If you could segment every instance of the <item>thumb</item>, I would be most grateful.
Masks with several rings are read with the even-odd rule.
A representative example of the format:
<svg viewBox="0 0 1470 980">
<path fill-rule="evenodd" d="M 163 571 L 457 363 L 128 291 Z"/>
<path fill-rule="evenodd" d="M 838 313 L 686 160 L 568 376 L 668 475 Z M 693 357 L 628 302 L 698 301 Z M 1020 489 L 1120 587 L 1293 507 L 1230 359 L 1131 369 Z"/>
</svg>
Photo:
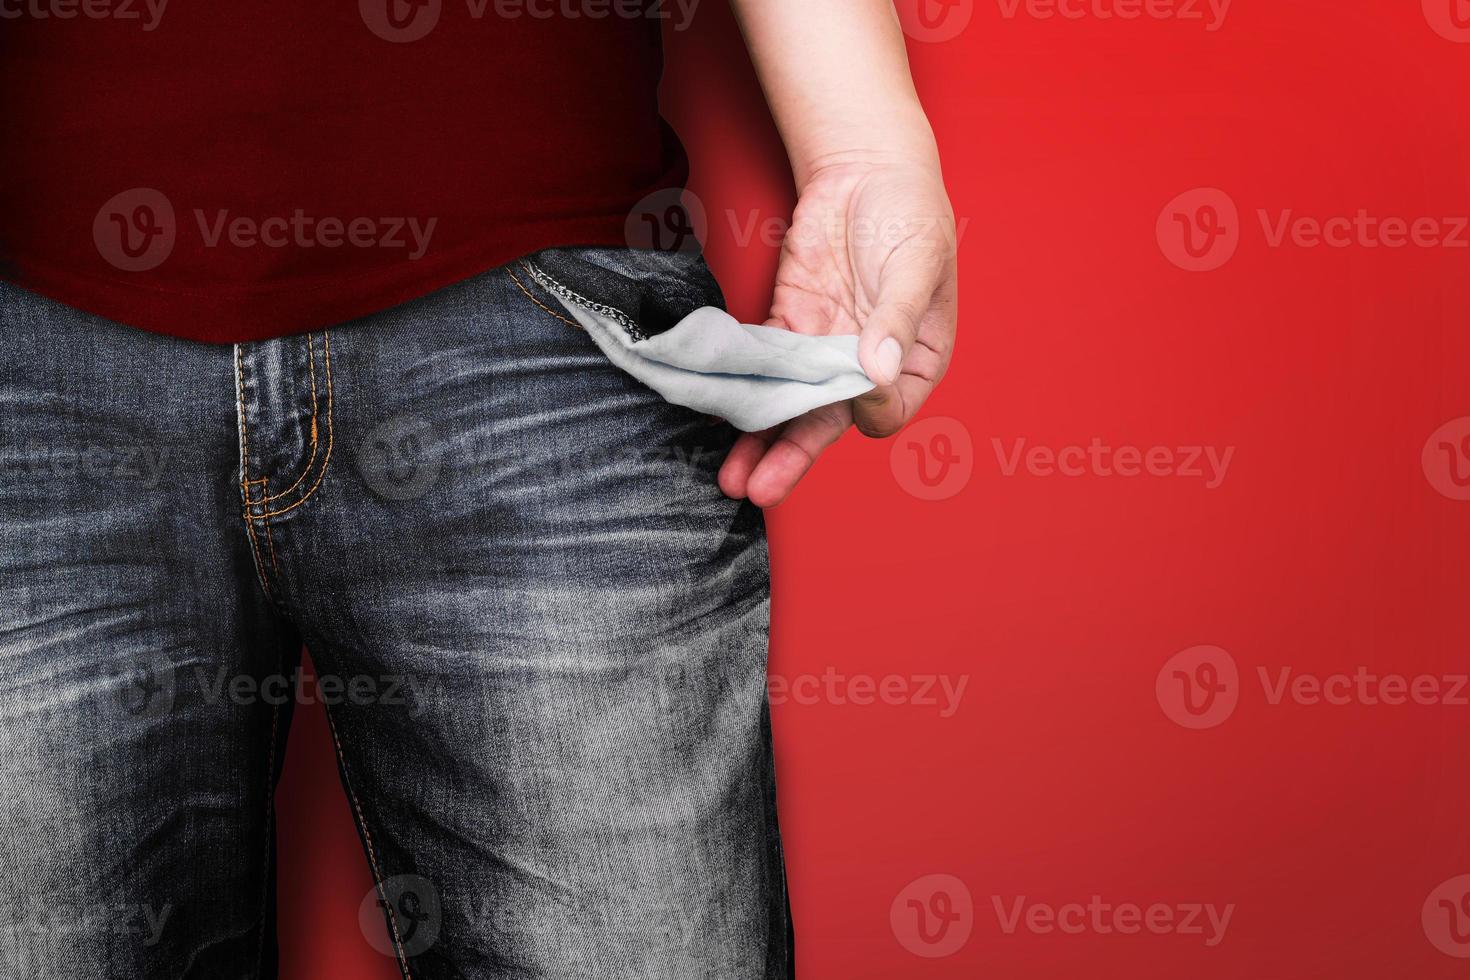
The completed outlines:
<svg viewBox="0 0 1470 980">
<path fill-rule="evenodd" d="M 939 282 L 939 272 L 921 261 L 908 263 L 891 270 L 882 281 L 877 303 L 863 325 L 859 346 L 860 361 L 865 372 L 878 386 L 853 400 L 853 418 L 858 430 L 871 437 L 882 438 L 897 432 L 911 413 L 897 384 L 904 363 L 916 341 L 922 321 L 931 307 Z"/>
<path fill-rule="evenodd" d="M 938 284 L 938 264 L 912 259 L 885 271 L 874 308 L 863 324 L 859 347 L 860 362 L 867 376 L 881 388 L 893 385 L 898 379 L 904 360 L 917 338 L 922 319 L 931 306 Z"/>
</svg>

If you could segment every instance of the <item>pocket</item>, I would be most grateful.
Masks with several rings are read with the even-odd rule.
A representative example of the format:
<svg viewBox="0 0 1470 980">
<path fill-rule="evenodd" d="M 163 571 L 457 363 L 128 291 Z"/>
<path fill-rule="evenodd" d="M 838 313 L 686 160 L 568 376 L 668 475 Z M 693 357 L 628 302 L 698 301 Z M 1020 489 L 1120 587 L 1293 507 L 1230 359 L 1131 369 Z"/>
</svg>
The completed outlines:
<svg viewBox="0 0 1470 980">
<path fill-rule="evenodd" d="M 854 397 L 874 387 L 859 364 L 857 336 L 812 336 L 775 327 L 740 324 L 726 312 L 720 289 L 702 258 L 686 254 L 603 248 L 546 249 L 514 264 L 584 329 L 609 360 L 671 403 L 725 419 L 744 432 L 765 430 L 815 408 Z"/>
<path fill-rule="evenodd" d="M 725 302 L 721 289 L 701 255 L 679 252 L 665 252 L 613 247 L 548 248 L 516 262 L 540 288 L 567 305 L 583 307 L 614 321 L 634 343 L 667 332 L 695 311 L 709 306 L 724 311 Z"/>
</svg>

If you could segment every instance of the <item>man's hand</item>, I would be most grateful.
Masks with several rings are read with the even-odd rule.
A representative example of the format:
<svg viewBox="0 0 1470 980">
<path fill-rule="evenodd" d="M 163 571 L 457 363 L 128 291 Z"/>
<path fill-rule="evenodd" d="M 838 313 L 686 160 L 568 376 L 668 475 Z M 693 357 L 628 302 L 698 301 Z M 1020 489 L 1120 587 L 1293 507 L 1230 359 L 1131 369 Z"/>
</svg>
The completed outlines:
<svg viewBox="0 0 1470 980">
<path fill-rule="evenodd" d="M 814 411 L 767 432 L 743 436 L 728 455 L 718 478 L 724 493 L 768 507 L 785 498 L 824 450 L 854 423 L 865 435 L 882 437 L 896 433 L 916 412 L 947 369 L 956 330 L 955 222 L 940 174 L 938 149 L 910 77 L 902 31 L 891 0 L 731 0 L 791 161 L 799 194 L 793 225 L 783 246 L 769 323 L 802 333 L 859 335 L 862 367 L 878 387 L 862 397 Z"/>
<path fill-rule="evenodd" d="M 913 417 L 946 371 L 954 345 L 957 312 L 954 218 L 936 166 L 901 161 L 872 159 L 824 164 L 805 184 L 781 255 L 769 324 L 806 334 L 859 334 L 861 365 L 878 387 L 858 398 L 817 409 L 776 428 L 740 437 L 721 468 L 718 482 L 727 495 L 767 507 L 782 502 L 825 449 L 854 424 L 867 436 L 891 436 Z"/>
</svg>

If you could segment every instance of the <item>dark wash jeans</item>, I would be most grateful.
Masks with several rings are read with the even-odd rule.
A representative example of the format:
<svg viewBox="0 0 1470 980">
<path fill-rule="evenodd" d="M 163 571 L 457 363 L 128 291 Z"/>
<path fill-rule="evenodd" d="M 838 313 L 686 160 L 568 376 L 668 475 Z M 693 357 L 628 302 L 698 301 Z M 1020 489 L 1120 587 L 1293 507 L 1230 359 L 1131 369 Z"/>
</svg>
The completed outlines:
<svg viewBox="0 0 1470 980">
<path fill-rule="evenodd" d="M 737 434 L 725 424 L 664 403 L 609 362 L 514 263 L 401 307 L 327 330 L 233 347 L 191 343 L 128 329 L 0 283 L 0 887 L 0 975 L 65 980 L 225 980 L 276 976 L 272 799 L 293 706 L 303 694 L 327 703 L 342 779 L 374 877 L 388 941 L 405 977 L 660 980 L 764 980 L 791 976 L 789 916 L 777 826 L 765 675 L 770 581 L 761 512 L 720 495 L 714 473 Z M 536 257 L 587 295 L 614 298 L 650 323 L 720 297 L 701 262 L 579 249 Z M 303 641 L 322 676 L 316 689 L 295 683 Z"/>
</svg>

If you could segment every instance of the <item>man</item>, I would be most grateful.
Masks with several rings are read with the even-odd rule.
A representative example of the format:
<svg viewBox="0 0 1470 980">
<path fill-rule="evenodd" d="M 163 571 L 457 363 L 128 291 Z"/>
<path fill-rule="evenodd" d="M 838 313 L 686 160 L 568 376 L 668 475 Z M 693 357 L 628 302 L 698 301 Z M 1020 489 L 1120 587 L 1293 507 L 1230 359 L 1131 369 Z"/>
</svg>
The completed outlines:
<svg viewBox="0 0 1470 980">
<path fill-rule="evenodd" d="M 765 695 L 768 575 L 761 507 L 779 502 L 846 427 L 888 436 L 910 419 L 946 369 L 956 322 L 953 224 L 932 136 L 909 79 L 900 27 L 888 0 L 734 0 L 793 166 L 801 199 L 781 261 L 768 325 L 801 335 L 849 335 L 869 391 L 752 434 L 662 397 L 612 362 L 587 329 L 605 318 L 634 346 L 722 303 L 703 261 L 636 231 L 663 225 L 686 172 L 682 150 L 657 114 L 660 3 L 418 2 L 76 5 L 35 1 L 0 13 L 0 452 L 0 775 L 0 880 L 14 900 L 0 955 L 16 975 L 112 980 L 275 976 L 273 790 L 283 755 L 302 643 L 318 667 L 345 784 L 403 975 L 414 978 L 786 978 L 793 974 Z M 718 358 L 695 382 L 723 385 Z"/>
</svg>

